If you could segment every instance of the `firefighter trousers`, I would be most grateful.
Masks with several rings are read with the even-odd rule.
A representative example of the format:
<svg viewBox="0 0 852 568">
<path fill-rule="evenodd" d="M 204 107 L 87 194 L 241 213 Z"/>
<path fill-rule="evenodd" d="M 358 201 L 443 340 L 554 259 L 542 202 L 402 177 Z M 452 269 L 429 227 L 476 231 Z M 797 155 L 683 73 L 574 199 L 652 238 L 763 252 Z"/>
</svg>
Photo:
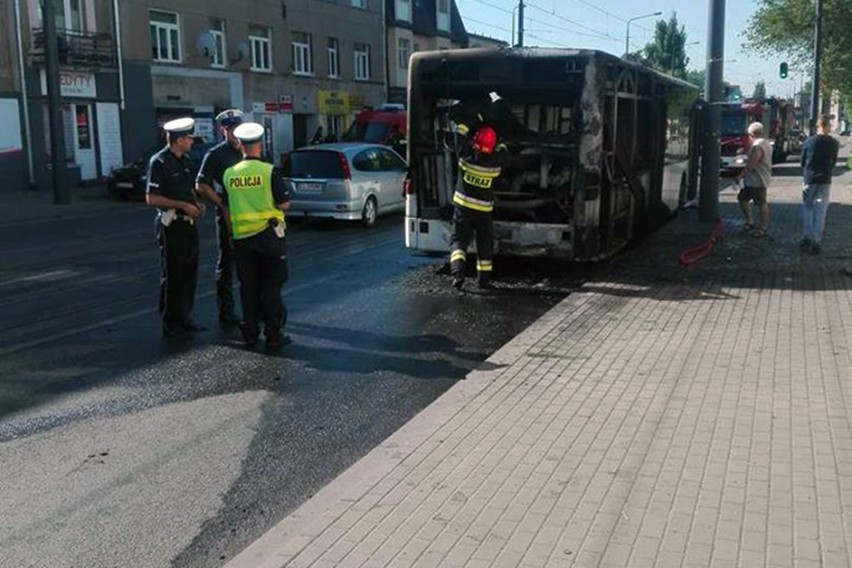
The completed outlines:
<svg viewBox="0 0 852 568">
<path fill-rule="evenodd" d="M 454 276 L 464 277 L 464 275 L 468 248 L 475 235 L 477 254 L 477 276 L 479 285 L 487 285 L 491 279 L 494 239 L 493 219 L 491 214 L 467 209 L 456 205 L 454 212 L 454 230 L 451 245 L 451 271 Z"/>
</svg>

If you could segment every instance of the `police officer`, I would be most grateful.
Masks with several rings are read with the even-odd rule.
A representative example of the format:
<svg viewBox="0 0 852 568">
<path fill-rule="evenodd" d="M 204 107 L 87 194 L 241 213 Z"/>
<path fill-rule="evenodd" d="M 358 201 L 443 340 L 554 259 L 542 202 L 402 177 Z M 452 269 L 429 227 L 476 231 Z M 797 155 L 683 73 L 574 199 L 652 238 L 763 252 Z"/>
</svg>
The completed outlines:
<svg viewBox="0 0 852 568">
<path fill-rule="evenodd" d="M 498 149 L 496 132 L 491 126 L 481 126 L 475 133 L 470 143 L 463 146 L 460 151 L 458 164 L 459 172 L 453 199 L 454 209 L 454 230 L 451 245 L 451 270 L 453 277 L 452 285 L 460 289 L 464 283 L 467 249 L 475 234 L 477 251 L 477 279 L 479 288 L 491 288 L 491 279 L 494 241 L 493 218 L 494 197 L 492 187 L 496 179 L 502 173 L 501 157 L 496 154 L 504 147 Z M 461 123 L 458 128 L 460 133 L 467 134 L 468 128 Z"/>
<path fill-rule="evenodd" d="M 203 206 L 196 201 L 192 163 L 187 154 L 193 145 L 194 122 L 193 118 L 181 118 L 167 122 L 164 126 L 168 145 L 151 157 L 148 165 L 146 202 L 158 209 L 157 228 L 157 238 L 161 254 L 161 279 L 159 308 L 163 335 L 169 337 L 180 337 L 192 333 L 206 330 L 190 319 L 196 290 L 199 246 L 196 220 L 203 212 Z"/>
<path fill-rule="evenodd" d="M 222 142 L 209 150 L 204 157 L 196 181 L 197 192 L 217 207 L 218 260 L 216 267 L 216 283 L 218 314 L 220 325 L 225 328 L 230 328 L 239 324 L 239 320 L 235 313 L 232 287 L 234 262 L 227 213 L 224 207 L 222 178 L 224 171 L 242 160 L 240 142 L 233 134 L 233 130 L 242 123 L 242 111 L 235 109 L 229 109 L 217 115 L 215 121 L 223 138 Z"/>
<path fill-rule="evenodd" d="M 230 217 L 244 321 L 242 329 L 244 344 L 251 349 L 255 346 L 260 334 L 260 324 L 262 320 L 267 348 L 276 348 L 290 343 L 290 338 L 282 334 L 281 329 L 286 321 L 287 313 L 281 297 L 281 289 L 288 277 L 285 236 L 285 211 L 290 207 L 290 195 L 281 175 L 271 164 L 261 161 L 261 140 L 265 130 L 260 124 L 249 122 L 234 128 L 234 134 L 241 142 L 244 159 L 224 172 L 223 183 Z"/>
</svg>

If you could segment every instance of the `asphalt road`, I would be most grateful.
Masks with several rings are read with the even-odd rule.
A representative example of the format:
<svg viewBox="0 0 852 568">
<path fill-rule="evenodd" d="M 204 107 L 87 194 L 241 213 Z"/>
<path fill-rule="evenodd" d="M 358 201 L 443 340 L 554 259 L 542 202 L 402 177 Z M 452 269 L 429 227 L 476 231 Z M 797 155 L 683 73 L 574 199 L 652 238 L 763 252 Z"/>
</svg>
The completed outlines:
<svg viewBox="0 0 852 568">
<path fill-rule="evenodd" d="M 174 343 L 160 339 L 156 308 L 159 257 L 153 241 L 152 213 L 138 204 L 111 204 L 88 213 L 56 219 L 0 224 L 0 238 L 5 244 L 0 269 L 0 567 L 220 566 L 422 409 L 561 298 L 559 293 L 528 279 L 516 288 L 509 303 L 504 295 L 459 294 L 449 289 L 449 278 L 436 273 L 437 260 L 412 256 L 403 246 L 401 217 L 386 218 L 373 230 L 336 223 L 298 224 L 289 234 L 290 280 L 285 289 L 294 344 L 276 354 L 241 350 L 237 334 L 215 330 L 215 299 L 213 290 L 214 234 L 211 215 L 202 224 L 202 257 L 195 318 L 212 329 L 190 341 Z"/>
</svg>

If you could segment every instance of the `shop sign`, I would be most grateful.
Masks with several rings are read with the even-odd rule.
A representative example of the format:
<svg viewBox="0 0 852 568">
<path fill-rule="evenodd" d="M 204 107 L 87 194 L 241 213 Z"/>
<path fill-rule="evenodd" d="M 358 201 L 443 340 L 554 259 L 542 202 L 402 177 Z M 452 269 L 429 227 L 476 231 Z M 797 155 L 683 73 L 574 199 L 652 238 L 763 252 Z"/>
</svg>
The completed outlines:
<svg viewBox="0 0 852 568">
<path fill-rule="evenodd" d="M 60 95 L 64 98 L 97 98 L 96 85 L 96 79 L 93 73 L 60 70 Z M 46 74 L 43 70 L 41 73 L 41 87 L 43 95 L 47 94 Z"/>
<path fill-rule="evenodd" d="M 293 113 L 293 100 L 292 95 L 279 95 L 279 112 L 288 113 Z"/>
<path fill-rule="evenodd" d="M 344 91 L 334 91 L 318 90 L 318 110 L 320 114 L 333 115 L 347 115 L 350 107 L 349 102 L 349 94 Z"/>
</svg>

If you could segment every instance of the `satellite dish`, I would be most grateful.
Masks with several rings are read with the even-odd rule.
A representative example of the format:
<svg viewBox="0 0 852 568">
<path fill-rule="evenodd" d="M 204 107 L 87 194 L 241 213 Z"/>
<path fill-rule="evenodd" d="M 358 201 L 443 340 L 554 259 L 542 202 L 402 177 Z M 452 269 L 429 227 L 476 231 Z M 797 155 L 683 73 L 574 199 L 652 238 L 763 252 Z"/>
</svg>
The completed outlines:
<svg viewBox="0 0 852 568">
<path fill-rule="evenodd" d="M 237 63 L 241 61 L 249 56 L 250 50 L 249 45 L 245 42 L 241 42 L 236 45 L 235 58 L 229 63 L 233 64 Z"/>
<path fill-rule="evenodd" d="M 198 55 L 212 60 L 216 52 L 216 38 L 210 31 L 206 31 L 199 34 L 196 43 L 196 48 Z"/>
</svg>

